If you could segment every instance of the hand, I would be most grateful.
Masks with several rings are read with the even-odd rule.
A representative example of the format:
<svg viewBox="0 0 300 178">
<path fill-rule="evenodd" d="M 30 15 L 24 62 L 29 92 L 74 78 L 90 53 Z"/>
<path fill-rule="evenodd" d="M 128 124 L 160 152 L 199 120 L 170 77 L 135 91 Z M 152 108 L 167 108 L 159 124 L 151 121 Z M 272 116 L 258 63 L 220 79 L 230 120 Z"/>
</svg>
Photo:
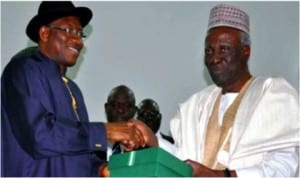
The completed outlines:
<svg viewBox="0 0 300 178">
<path fill-rule="evenodd" d="M 146 124 L 139 120 L 135 119 L 131 119 L 131 120 L 128 121 L 132 123 L 142 132 L 142 133 L 147 146 L 151 147 L 155 147 L 158 146 L 158 142 L 157 138 L 153 132 Z"/>
<path fill-rule="evenodd" d="M 214 170 L 207 167 L 195 161 L 187 159 L 189 160 L 184 161 L 191 166 L 193 170 L 193 177 L 224 177 L 224 171 L 222 170 Z M 237 176 L 235 171 L 230 171 L 232 177 L 237 177 Z"/>
<path fill-rule="evenodd" d="M 144 147 L 146 144 L 143 134 L 136 126 L 136 125 L 130 122 L 120 122 L 116 123 L 106 123 L 105 126 L 107 135 L 107 139 L 112 142 L 120 142 L 125 146 L 125 150 L 127 151 L 139 148 L 140 147 Z"/>
<path fill-rule="evenodd" d="M 109 171 L 107 163 L 102 163 L 99 168 L 98 171 L 98 176 L 103 177 L 109 177 L 110 175 L 110 171 Z"/>
</svg>

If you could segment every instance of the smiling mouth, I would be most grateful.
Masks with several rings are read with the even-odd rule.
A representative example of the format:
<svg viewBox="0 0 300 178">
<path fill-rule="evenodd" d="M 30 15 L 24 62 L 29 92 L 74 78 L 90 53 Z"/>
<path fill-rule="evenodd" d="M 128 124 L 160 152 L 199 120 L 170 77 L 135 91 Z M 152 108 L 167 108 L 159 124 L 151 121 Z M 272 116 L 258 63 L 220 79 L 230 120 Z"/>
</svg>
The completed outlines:
<svg viewBox="0 0 300 178">
<path fill-rule="evenodd" d="M 210 69 L 209 67 L 209 71 L 212 73 L 217 74 L 224 72 L 223 71 L 221 68 L 217 67 L 212 67 Z"/>
<path fill-rule="evenodd" d="M 78 54 L 80 50 L 76 48 L 72 47 L 68 47 L 70 50 L 77 54 Z"/>
<path fill-rule="evenodd" d="M 210 71 L 213 71 L 211 72 L 218 74 L 218 73 L 222 73 L 224 71 L 220 69 L 214 69 Z"/>
</svg>

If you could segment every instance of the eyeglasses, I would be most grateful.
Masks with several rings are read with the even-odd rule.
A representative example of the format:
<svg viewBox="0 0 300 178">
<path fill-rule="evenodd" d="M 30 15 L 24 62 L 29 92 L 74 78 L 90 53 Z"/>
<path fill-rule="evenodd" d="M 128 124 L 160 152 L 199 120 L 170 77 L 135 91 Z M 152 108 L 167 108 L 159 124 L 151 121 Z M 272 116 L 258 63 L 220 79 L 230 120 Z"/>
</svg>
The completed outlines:
<svg viewBox="0 0 300 178">
<path fill-rule="evenodd" d="M 82 30 L 79 30 L 68 27 L 64 28 L 56 26 L 53 26 L 47 25 L 48 28 L 58 30 L 64 32 L 69 36 L 74 35 L 77 37 L 81 38 L 85 38 L 86 36 L 83 32 Z"/>
</svg>

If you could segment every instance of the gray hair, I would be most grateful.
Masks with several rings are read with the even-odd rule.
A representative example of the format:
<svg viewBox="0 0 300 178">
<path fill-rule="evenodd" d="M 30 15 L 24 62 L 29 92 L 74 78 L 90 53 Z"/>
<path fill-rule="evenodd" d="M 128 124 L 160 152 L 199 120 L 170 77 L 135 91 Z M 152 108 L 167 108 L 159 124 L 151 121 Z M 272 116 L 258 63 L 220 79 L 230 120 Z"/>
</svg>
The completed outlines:
<svg viewBox="0 0 300 178">
<path fill-rule="evenodd" d="M 251 42 L 250 35 L 248 33 L 241 31 L 241 42 L 244 46 L 245 45 L 251 46 Z"/>
</svg>

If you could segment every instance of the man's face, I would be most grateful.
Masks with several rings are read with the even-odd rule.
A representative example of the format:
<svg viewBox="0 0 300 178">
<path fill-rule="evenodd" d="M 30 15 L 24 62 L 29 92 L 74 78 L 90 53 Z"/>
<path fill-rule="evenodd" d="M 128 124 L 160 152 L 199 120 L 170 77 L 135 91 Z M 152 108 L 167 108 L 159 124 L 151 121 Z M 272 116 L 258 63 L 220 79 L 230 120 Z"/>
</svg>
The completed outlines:
<svg viewBox="0 0 300 178">
<path fill-rule="evenodd" d="M 121 89 L 119 90 L 117 90 L 113 93 L 112 94 L 110 98 L 105 105 L 105 109 L 108 122 L 116 122 L 127 121 L 132 118 L 134 117 L 136 111 L 135 100 L 133 95 L 129 90 Z"/>
<path fill-rule="evenodd" d="M 45 44 L 45 51 L 46 55 L 57 62 L 60 66 L 64 67 L 73 66 L 76 62 L 81 50 L 83 47 L 83 43 L 80 34 L 82 34 L 82 28 L 78 17 L 72 16 L 67 16 L 54 21 L 46 26 L 44 26 L 48 31 L 48 35 L 46 39 L 41 42 Z"/>
<path fill-rule="evenodd" d="M 241 32 L 237 30 L 230 28 L 222 27 L 218 27 L 220 28 L 215 28 L 210 30 L 206 36 L 205 45 L 205 64 L 207 67 L 212 79 L 218 86 L 223 88 L 232 85 L 236 82 L 248 71 L 247 64 L 247 60 L 249 56 L 245 56 L 243 49 L 244 46 L 241 43 Z"/>
</svg>

